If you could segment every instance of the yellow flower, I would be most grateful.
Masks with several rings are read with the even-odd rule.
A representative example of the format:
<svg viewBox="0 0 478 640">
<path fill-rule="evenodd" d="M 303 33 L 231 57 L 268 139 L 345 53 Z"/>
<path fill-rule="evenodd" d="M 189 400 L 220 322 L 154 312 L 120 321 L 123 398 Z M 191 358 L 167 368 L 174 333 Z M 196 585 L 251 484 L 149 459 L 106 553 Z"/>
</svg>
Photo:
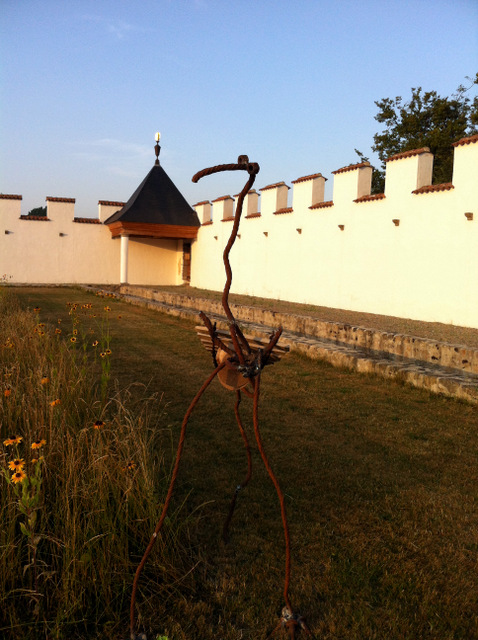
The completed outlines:
<svg viewBox="0 0 478 640">
<path fill-rule="evenodd" d="M 129 461 L 125 467 L 124 466 L 124 471 L 131 471 L 135 469 L 136 465 L 134 462 L 130 461 L 130 463 Z"/>
<path fill-rule="evenodd" d="M 5 440 L 3 444 L 6 446 L 9 446 L 19 444 L 22 442 L 23 438 L 19 436 L 13 436 Z"/>
<path fill-rule="evenodd" d="M 98 340 L 95 340 L 92 344 L 93 347 L 97 347 L 99 343 Z"/>
<path fill-rule="evenodd" d="M 78 340 L 77 339 L 75 336 L 72 336 L 70 339 L 71 342 L 74 343 Z"/>
<path fill-rule="evenodd" d="M 50 402 L 50 406 L 52 406 L 53 407 L 58 405 L 62 403 L 61 402 L 60 399 L 56 399 Z"/>
<path fill-rule="evenodd" d="M 27 477 L 25 471 L 24 473 L 23 469 L 19 469 L 17 472 L 12 475 L 11 481 L 14 483 L 21 483 Z"/>
<path fill-rule="evenodd" d="M 36 464 L 38 462 L 38 458 L 33 458 L 31 461 L 32 464 Z"/>
<path fill-rule="evenodd" d="M 104 422 L 100 420 L 97 420 L 94 424 L 93 426 L 95 430 L 99 430 L 104 427 Z"/>
<path fill-rule="evenodd" d="M 13 471 L 18 471 L 22 470 L 25 464 L 24 459 L 15 459 L 11 461 L 8 464 L 9 469 Z"/>
<path fill-rule="evenodd" d="M 35 313 L 39 313 L 41 309 L 40 307 L 35 307 L 34 310 Z"/>
<path fill-rule="evenodd" d="M 76 329 L 73 330 L 73 335 L 77 336 L 76 335 L 78 334 L 78 330 Z"/>
<path fill-rule="evenodd" d="M 111 310 L 112 309 L 108 306 L 105 306 L 104 309 L 106 312 L 110 312 Z"/>
<path fill-rule="evenodd" d="M 105 352 L 101 352 L 100 355 L 100 357 L 104 358 L 106 357 L 106 353 Z"/>
<path fill-rule="evenodd" d="M 43 385 L 47 385 L 50 381 L 51 380 L 47 377 L 45 376 L 41 378 L 41 384 Z"/>
<path fill-rule="evenodd" d="M 60 335 L 62 332 L 62 330 L 58 328 L 55 329 L 55 334 Z"/>
<path fill-rule="evenodd" d="M 31 448 L 34 449 L 39 449 L 44 445 L 46 445 L 46 440 L 44 439 L 40 439 L 42 440 L 37 440 L 32 443 Z"/>
<path fill-rule="evenodd" d="M 105 355 L 111 355 L 112 352 L 111 349 L 106 349 L 105 353 L 107 354 Z"/>
</svg>

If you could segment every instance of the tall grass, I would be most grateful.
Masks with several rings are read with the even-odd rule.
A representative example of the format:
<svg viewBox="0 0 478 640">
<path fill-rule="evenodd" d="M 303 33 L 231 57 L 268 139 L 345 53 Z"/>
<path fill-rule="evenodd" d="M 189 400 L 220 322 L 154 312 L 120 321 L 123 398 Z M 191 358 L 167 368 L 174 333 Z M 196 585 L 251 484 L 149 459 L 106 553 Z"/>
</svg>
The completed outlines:
<svg viewBox="0 0 478 640">
<path fill-rule="evenodd" d="M 0 288 L 0 471 L 0 637 L 15 640 L 99 637 L 104 638 L 125 637 L 132 577 L 153 528 L 169 481 L 159 437 L 164 445 L 164 430 L 157 408 L 158 398 L 147 393 L 146 387 L 141 394 L 110 388 L 110 350 L 107 311 L 100 302 L 99 312 L 91 305 L 69 305 L 71 325 L 45 326 L 41 321 L 41 310 L 23 310 L 6 287 Z M 188 570 L 184 528 L 174 512 L 148 563 L 140 597 L 143 627 L 154 625 L 155 616 L 165 615 L 160 604 L 168 598 L 167 586 L 181 581 Z"/>
</svg>

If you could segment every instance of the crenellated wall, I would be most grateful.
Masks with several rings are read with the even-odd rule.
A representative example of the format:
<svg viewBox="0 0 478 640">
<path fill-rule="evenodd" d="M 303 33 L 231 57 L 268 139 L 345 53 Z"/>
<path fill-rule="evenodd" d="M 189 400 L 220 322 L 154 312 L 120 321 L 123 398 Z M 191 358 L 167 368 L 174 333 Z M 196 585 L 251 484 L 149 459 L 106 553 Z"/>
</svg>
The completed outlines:
<svg viewBox="0 0 478 640">
<path fill-rule="evenodd" d="M 389 158 L 386 164 L 385 194 L 370 195 L 372 168 L 367 162 L 334 170 L 333 201 L 324 201 L 325 178 L 319 173 L 293 181 L 292 206 L 287 206 L 288 186 L 281 182 L 260 189 L 260 197 L 255 191 L 246 196 L 238 238 L 231 253 L 233 273 L 232 292 L 345 309 L 474 327 L 478 327 L 478 135 L 460 140 L 454 146 L 453 183 L 431 186 L 433 157 L 427 148 L 406 152 Z M 228 197 L 194 205 L 202 224 L 192 252 L 192 287 L 221 290 L 225 280 L 222 253 L 231 232 L 234 212 L 232 198 Z"/>
<path fill-rule="evenodd" d="M 282 181 L 252 191 L 246 196 L 238 238 L 230 255 L 233 272 L 232 292 L 283 300 L 478 328 L 478 135 L 460 140 L 454 146 L 454 166 L 452 183 L 431 186 L 433 156 L 426 147 L 388 158 L 384 194 L 370 195 L 372 168 L 368 162 L 348 166 L 333 172 L 333 200 L 324 201 L 326 179 L 320 172 L 293 180 L 292 189 Z M 75 199 L 47 197 L 47 217 L 35 218 L 21 214 L 21 196 L 0 194 L 0 272 L 16 283 L 120 283 L 120 240 L 114 240 L 103 222 L 124 204 L 100 200 L 97 219 L 74 217 Z M 225 280 L 223 251 L 232 230 L 237 196 L 228 195 L 194 205 L 202 225 L 192 247 L 191 286 L 222 291 Z M 129 244 L 129 284 L 162 285 L 182 285 L 182 241 L 131 238 Z"/>
<path fill-rule="evenodd" d="M 112 239 L 110 231 L 102 222 L 123 206 L 122 202 L 99 201 L 97 218 L 79 218 L 74 216 L 75 198 L 46 197 L 47 217 L 34 217 L 21 214 L 22 196 L 0 194 L 0 278 L 3 274 L 13 283 L 53 284 L 70 283 L 87 283 L 116 284 L 120 282 L 120 239 Z M 129 283 L 134 284 L 181 284 L 181 241 L 131 238 L 129 244 Z"/>
</svg>

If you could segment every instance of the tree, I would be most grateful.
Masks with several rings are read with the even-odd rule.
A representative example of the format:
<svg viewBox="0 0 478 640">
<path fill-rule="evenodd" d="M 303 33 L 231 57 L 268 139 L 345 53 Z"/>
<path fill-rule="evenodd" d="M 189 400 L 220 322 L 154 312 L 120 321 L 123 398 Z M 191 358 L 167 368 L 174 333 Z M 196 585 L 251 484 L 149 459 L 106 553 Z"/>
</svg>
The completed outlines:
<svg viewBox="0 0 478 640">
<path fill-rule="evenodd" d="M 47 214 L 47 208 L 45 205 L 44 207 L 40 207 L 34 208 L 28 212 L 29 217 L 30 216 L 46 216 Z"/>
<path fill-rule="evenodd" d="M 387 98 L 374 102 L 379 110 L 375 118 L 380 123 L 384 125 L 384 131 L 374 134 L 372 150 L 377 153 L 382 163 L 380 169 L 374 171 L 372 182 L 372 193 L 383 192 L 385 177 L 385 160 L 398 153 L 428 146 L 434 155 L 433 184 L 451 182 L 453 165 L 453 149 L 452 144 L 461 138 L 478 133 L 478 95 L 471 99 L 467 94 L 470 89 L 478 84 L 478 72 L 474 79 L 466 78 L 471 84 L 467 87 L 460 85 L 451 97 L 440 97 L 436 91 L 423 92 L 421 87 L 411 89 L 411 99 L 405 103 L 400 95 L 394 99 Z M 355 149 L 362 161 L 369 161 L 361 152 Z"/>
</svg>

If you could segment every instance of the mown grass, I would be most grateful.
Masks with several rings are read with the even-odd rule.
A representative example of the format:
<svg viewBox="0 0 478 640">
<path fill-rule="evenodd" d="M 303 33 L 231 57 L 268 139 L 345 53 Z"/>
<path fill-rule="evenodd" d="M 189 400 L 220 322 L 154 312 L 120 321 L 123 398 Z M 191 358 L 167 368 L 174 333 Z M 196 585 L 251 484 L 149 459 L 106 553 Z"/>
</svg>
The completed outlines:
<svg viewBox="0 0 478 640">
<path fill-rule="evenodd" d="M 341 370 L 291 354 L 263 373 L 260 420 L 266 449 L 286 496 L 292 542 L 291 602 L 304 614 L 317 637 L 328 639 L 386 639 L 419 638 L 438 640 L 478 638 L 478 513 L 478 422 L 475 407 L 373 377 Z M 164 572 L 160 553 L 169 552 L 169 539 L 149 568 L 139 599 L 143 628 L 167 635 L 171 640 L 262 639 L 274 626 L 281 608 L 284 553 L 279 508 L 273 487 L 255 450 L 252 484 L 240 495 L 228 546 L 219 539 L 232 492 L 247 468 L 242 443 L 234 423 L 233 397 L 214 382 L 191 419 L 173 508 L 180 509 L 175 528 L 189 519 L 188 533 L 179 531 L 168 574 Z M 157 516 L 164 484 L 185 409 L 212 367 L 210 359 L 196 338 L 193 324 L 110 300 L 111 379 L 121 388 L 140 382 L 159 395 L 149 406 L 150 441 L 143 463 L 158 455 L 164 466 L 153 483 L 154 491 L 136 496 Z M 17 291 L 23 305 L 40 306 L 42 319 L 55 323 L 66 310 L 66 301 L 93 302 L 97 299 L 78 291 L 55 289 L 22 289 Z M 94 631 L 99 612 L 91 603 L 80 612 Z M 111 615 L 118 625 L 124 608 L 101 610 L 103 628 Z M 137 520 L 134 534 L 147 540 L 151 522 Z M 243 401 L 244 422 L 251 436 L 251 403 Z M 142 408 L 140 386 L 131 387 L 131 403 Z M 102 585 L 116 578 L 103 567 Z M 10 574 L 20 580 L 21 564 Z M 125 600 L 126 578 L 119 589 Z M 122 636 L 127 637 L 127 614 Z M 16 528 L 17 547 L 22 539 Z"/>
</svg>

